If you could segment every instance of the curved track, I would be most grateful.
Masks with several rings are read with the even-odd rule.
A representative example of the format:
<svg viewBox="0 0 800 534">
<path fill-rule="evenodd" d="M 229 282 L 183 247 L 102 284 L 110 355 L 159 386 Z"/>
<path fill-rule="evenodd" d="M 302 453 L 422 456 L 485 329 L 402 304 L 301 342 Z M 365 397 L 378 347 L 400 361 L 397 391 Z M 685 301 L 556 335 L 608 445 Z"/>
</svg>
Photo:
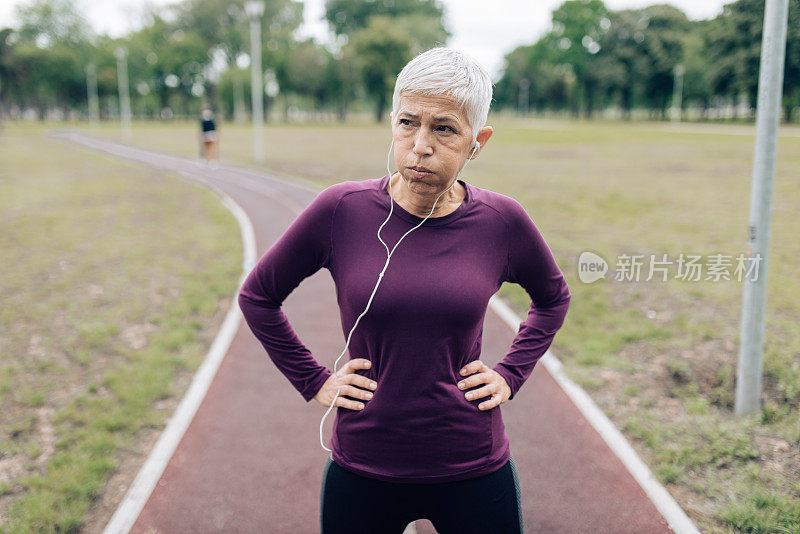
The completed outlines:
<svg viewBox="0 0 800 534">
<path fill-rule="evenodd" d="M 274 366 L 243 320 L 199 408 L 138 517 L 131 518 L 133 533 L 259 532 L 296 533 L 319 533 L 320 483 L 327 454 L 319 445 L 319 422 L 325 409 L 314 401 L 306 403 Z M 526 532 L 559 533 L 660 533 L 673 531 L 640 486 L 543 365 L 539 365 L 514 400 L 500 407 L 519 472 Z M 212 185 L 230 196 L 249 216 L 255 232 L 257 256 L 261 256 L 318 191 L 306 185 L 292 183 L 265 172 L 227 165 L 215 170 L 200 168 L 189 158 L 156 152 L 76 133 L 60 133 L 59 138 L 119 157 L 175 172 Z M 330 367 L 344 345 L 332 279 L 325 270 L 305 280 L 287 299 L 283 308 L 300 336 L 320 362 Z M 491 308 L 486 315 L 482 358 L 490 367 L 503 357 L 515 334 Z M 435 532 L 429 521 L 419 519 L 408 531 Z M 333 417 L 327 418 L 324 437 L 330 437 Z"/>
</svg>

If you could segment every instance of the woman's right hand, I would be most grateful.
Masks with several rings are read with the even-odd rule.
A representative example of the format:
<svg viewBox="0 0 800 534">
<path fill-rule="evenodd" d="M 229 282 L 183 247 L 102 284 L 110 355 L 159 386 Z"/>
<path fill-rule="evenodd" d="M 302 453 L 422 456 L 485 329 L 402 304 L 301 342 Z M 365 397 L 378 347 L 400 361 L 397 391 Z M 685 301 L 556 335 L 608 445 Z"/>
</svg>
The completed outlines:
<svg viewBox="0 0 800 534">
<path fill-rule="evenodd" d="M 364 409 L 364 403 L 359 401 L 350 399 L 345 396 L 366 401 L 372 398 L 372 393 L 378 385 L 369 378 L 352 372 L 358 369 L 370 369 L 371 363 L 368 359 L 356 358 L 350 360 L 341 368 L 328 378 L 319 391 L 313 398 L 323 406 L 330 407 L 335 396 L 336 398 L 335 406 L 356 410 Z M 341 390 L 337 398 L 337 391 L 341 385 Z"/>
</svg>

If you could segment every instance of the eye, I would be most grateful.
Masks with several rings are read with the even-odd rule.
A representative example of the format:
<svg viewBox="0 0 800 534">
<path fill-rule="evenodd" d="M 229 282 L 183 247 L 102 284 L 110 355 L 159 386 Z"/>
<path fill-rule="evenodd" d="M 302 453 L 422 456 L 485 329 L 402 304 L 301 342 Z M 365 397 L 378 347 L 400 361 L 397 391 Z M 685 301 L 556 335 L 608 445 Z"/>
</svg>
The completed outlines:
<svg viewBox="0 0 800 534">
<path fill-rule="evenodd" d="M 455 130 L 449 126 L 445 125 L 440 125 L 438 126 L 437 127 L 437 131 L 443 131 L 445 132 L 449 130 L 451 132 L 455 132 Z"/>
<path fill-rule="evenodd" d="M 408 119 L 402 118 L 397 122 L 402 125 L 410 125 L 410 120 Z"/>
</svg>

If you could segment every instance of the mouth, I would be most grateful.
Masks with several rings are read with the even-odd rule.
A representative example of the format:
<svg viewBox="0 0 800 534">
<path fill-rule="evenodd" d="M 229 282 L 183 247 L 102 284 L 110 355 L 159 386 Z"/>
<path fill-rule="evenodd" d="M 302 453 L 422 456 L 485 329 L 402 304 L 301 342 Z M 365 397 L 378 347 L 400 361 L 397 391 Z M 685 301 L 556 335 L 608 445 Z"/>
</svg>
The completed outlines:
<svg viewBox="0 0 800 534">
<path fill-rule="evenodd" d="M 421 166 L 411 166 L 406 169 L 410 170 L 415 178 L 419 178 L 424 177 L 433 173 L 433 171 L 425 167 Z"/>
</svg>

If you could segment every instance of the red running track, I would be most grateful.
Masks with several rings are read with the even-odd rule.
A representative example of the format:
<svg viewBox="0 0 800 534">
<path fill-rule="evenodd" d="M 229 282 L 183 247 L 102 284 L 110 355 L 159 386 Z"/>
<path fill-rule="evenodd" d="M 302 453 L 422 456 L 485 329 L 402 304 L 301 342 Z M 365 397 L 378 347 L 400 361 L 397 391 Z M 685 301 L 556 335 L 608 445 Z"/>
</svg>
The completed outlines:
<svg viewBox="0 0 800 534">
<path fill-rule="evenodd" d="M 319 423 L 326 409 L 313 400 L 307 404 L 273 365 L 243 320 L 205 398 L 130 532 L 138 533 L 269 532 L 292 533 L 319 533 L 320 485 L 327 454 L 319 444 Z M 526 533 L 658 533 L 673 532 L 633 477 L 542 365 L 538 366 L 513 401 L 500 406 L 519 473 Z M 189 175 L 222 189 L 241 206 L 253 222 L 259 258 L 316 193 L 278 179 L 268 173 L 226 166 L 213 171 L 198 168 L 191 160 L 72 133 L 62 137 L 114 155 Z M 331 367 L 344 346 L 332 278 L 324 270 L 304 281 L 285 301 L 285 312 L 301 338 L 320 362 Z M 490 367 L 504 356 L 515 334 L 490 308 L 486 314 L 482 358 Z M 409 530 L 435 532 L 430 522 L 419 519 Z M 330 413 L 323 430 L 327 445 L 334 417 Z"/>
</svg>

